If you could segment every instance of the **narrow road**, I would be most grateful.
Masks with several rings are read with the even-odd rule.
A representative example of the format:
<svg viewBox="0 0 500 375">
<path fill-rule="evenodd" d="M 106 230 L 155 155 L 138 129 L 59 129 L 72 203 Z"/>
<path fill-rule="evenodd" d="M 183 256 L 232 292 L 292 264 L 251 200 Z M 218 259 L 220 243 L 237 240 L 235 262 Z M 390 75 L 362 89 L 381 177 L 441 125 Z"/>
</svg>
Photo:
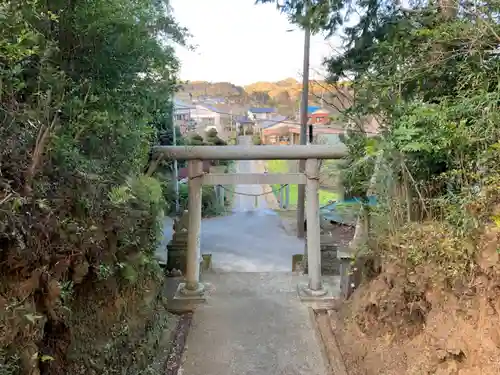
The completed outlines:
<svg viewBox="0 0 500 375">
<path fill-rule="evenodd" d="M 237 185 L 235 188 L 235 195 L 233 205 L 233 212 L 242 212 L 253 211 L 257 209 L 268 209 L 267 202 L 264 195 L 262 195 L 264 192 L 262 185 Z M 241 160 L 243 161 L 236 161 L 236 173 L 258 173 L 257 161 Z M 252 145 L 252 139 L 248 136 L 238 136 L 238 144 L 243 145 Z"/>
<path fill-rule="evenodd" d="M 234 189 L 235 193 L 233 205 L 233 212 L 243 212 L 252 211 L 258 209 L 267 209 L 268 207 L 267 202 L 264 195 L 262 195 L 264 192 L 262 185 L 236 185 Z M 258 173 L 257 164 L 256 166 L 257 161 L 251 161 L 243 160 L 236 162 L 236 173 Z"/>
<path fill-rule="evenodd" d="M 281 219 L 278 214 L 269 208 L 264 195 L 261 195 L 264 191 L 263 186 L 259 185 L 238 185 L 233 188 L 236 193 L 233 206 L 233 213 L 227 216 L 206 219 L 202 220 L 200 244 L 202 254 L 212 254 L 212 262 L 214 270 L 221 271 L 252 272 L 291 271 L 293 254 L 303 254 L 305 245 L 303 241 L 287 233 L 283 227 Z M 163 230 L 164 238 L 157 252 L 157 257 L 166 261 L 166 245 L 172 236 L 172 219 L 166 217 Z M 259 173 L 258 161 L 237 161 L 236 168 L 239 173 Z M 239 144 L 251 144 L 251 137 L 239 137 Z"/>
<path fill-rule="evenodd" d="M 281 220 L 277 213 L 269 209 L 264 194 L 264 188 L 260 185 L 238 185 L 233 189 L 236 193 L 233 206 L 233 213 L 228 216 L 210 219 L 202 221 L 201 246 L 202 253 L 211 253 L 214 270 L 222 271 L 253 272 L 291 271 L 292 261 L 292 255 L 304 253 L 304 243 L 295 237 L 288 235 L 282 226 Z M 238 161 L 236 167 L 238 173 L 259 173 L 257 161 Z M 251 144 L 251 137 L 239 137 L 238 143 L 247 145 Z"/>
</svg>

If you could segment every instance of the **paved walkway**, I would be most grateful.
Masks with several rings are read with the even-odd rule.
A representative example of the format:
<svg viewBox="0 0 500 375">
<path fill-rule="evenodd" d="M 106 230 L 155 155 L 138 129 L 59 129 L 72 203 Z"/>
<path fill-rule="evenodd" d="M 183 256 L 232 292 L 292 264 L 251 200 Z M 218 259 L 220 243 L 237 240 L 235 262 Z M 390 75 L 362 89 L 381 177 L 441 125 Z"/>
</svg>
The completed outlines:
<svg viewBox="0 0 500 375">
<path fill-rule="evenodd" d="M 282 225 L 282 220 L 276 212 L 267 208 L 266 200 L 262 197 L 259 198 L 259 208 L 255 208 L 255 197 L 241 196 L 235 200 L 234 211 L 231 215 L 202 220 L 200 242 L 202 254 L 212 254 L 212 262 L 213 268 L 222 271 L 250 272 L 291 271 L 292 255 L 303 253 L 305 244 L 302 240 L 288 234 Z M 164 221 L 163 238 L 156 254 L 158 258 L 166 261 L 166 246 L 172 235 L 173 220 L 167 217 Z M 248 193 L 255 192 L 262 192 L 262 187 L 258 185 L 241 185 L 235 187 L 235 191 Z"/>
<path fill-rule="evenodd" d="M 234 189 L 236 193 L 233 206 L 233 214 L 228 216 L 210 219 L 202 221 L 201 246 L 202 253 L 212 254 L 212 262 L 214 270 L 225 271 L 250 272 L 291 271 L 291 262 L 293 254 L 301 254 L 304 250 L 304 242 L 293 236 L 289 236 L 283 228 L 281 219 L 277 213 L 269 208 L 265 196 L 261 195 L 257 197 L 253 196 L 264 193 L 262 185 L 237 185 Z M 256 173 L 258 166 L 257 161 L 238 161 L 236 167 L 238 173 Z"/>
<path fill-rule="evenodd" d="M 327 375 L 325 363 L 321 353 L 321 344 L 316 335 L 309 309 L 299 301 L 296 290 L 297 284 L 306 278 L 291 273 L 292 255 L 304 252 L 304 242 L 286 233 L 282 226 L 280 217 L 268 207 L 268 202 L 263 195 L 257 198 L 250 195 L 263 193 L 263 187 L 259 185 L 239 185 L 234 188 L 237 193 L 234 203 L 233 213 L 228 216 L 202 220 L 200 245 L 202 253 L 211 253 L 214 272 L 204 273 L 202 279 L 210 286 L 206 303 L 199 305 L 194 314 L 192 327 L 188 335 L 184 364 L 182 368 L 182 375 Z M 260 172 L 261 167 L 257 161 L 239 161 L 236 166 L 239 173 L 251 173 Z M 238 143 L 247 145 L 251 137 L 241 137 Z M 164 237 L 170 238 L 171 230 L 167 225 Z"/>
<path fill-rule="evenodd" d="M 296 292 L 296 286 L 301 276 L 293 276 L 289 273 L 216 273 L 204 275 L 204 281 L 212 283 L 213 288 L 206 303 L 199 306 L 194 315 L 193 322 L 188 338 L 182 375 L 327 375 L 325 362 L 321 352 L 320 340 L 316 335 L 308 308 L 299 301 Z"/>
</svg>

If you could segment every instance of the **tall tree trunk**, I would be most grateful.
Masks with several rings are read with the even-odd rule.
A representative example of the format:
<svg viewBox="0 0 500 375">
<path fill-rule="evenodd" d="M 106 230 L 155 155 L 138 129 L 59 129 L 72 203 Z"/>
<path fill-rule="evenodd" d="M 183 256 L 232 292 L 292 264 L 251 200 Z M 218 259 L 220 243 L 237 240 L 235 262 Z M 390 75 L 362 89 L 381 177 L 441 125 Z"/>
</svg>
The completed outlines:
<svg viewBox="0 0 500 375">
<path fill-rule="evenodd" d="M 363 248 L 368 242 L 369 236 L 370 222 L 369 213 L 367 209 L 364 204 L 361 207 L 357 222 L 356 224 L 354 236 L 349 245 L 349 250 L 354 253 L 359 249 Z M 373 195 L 375 192 L 375 187 L 380 170 L 380 165 L 382 161 L 382 154 L 377 156 L 375 164 L 374 171 L 372 175 L 369 183 L 369 187 L 367 191 L 367 196 Z"/>
</svg>

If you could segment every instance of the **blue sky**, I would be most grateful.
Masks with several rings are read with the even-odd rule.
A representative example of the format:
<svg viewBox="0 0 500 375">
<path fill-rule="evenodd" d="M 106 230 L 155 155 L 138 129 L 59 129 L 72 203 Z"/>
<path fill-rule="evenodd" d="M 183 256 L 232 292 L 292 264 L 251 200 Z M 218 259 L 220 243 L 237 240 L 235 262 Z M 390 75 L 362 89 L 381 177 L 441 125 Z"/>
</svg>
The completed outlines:
<svg viewBox="0 0 500 375">
<path fill-rule="evenodd" d="M 180 77 L 184 80 L 228 81 L 239 85 L 243 85 L 259 81 L 276 81 L 290 77 L 301 80 L 304 32 L 289 23 L 285 15 L 279 13 L 274 4 L 256 5 L 254 0 L 170 0 L 175 16 L 180 24 L 188 28 L 193 36 L 191 43 L 197 46 L 196 52 L 191 52 L 183 48 L 177 48 L 177 52 L 182 64 Z M 311 39 L 311 78 L 321 79 L 323 58 L 332 54 L 332 48 L 338 47 L 338 39 L 325 40 L 323 36 L 317 35 Z M 294 28 L 293 32 L 286 31 Z"/>
</svg>

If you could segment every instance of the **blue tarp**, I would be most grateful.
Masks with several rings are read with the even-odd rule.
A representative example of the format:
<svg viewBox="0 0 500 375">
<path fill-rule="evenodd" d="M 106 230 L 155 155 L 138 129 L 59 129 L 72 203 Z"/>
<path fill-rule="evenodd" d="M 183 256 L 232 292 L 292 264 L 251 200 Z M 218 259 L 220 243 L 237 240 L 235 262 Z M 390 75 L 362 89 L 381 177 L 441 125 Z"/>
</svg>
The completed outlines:
<svg viewBox="0 0 500 375">
<path fill-rule="evenodd" d="M 331 222 L 348 225 L 355 225 L 361 206 L 361 198 L 350 198 L 348 199 L 342 200 L 334 202 L 320 208 L 320 220 Z M 368 206 L 375 206 L 377 201 L 376 196 L 368 196 Z"/>
</svg>

